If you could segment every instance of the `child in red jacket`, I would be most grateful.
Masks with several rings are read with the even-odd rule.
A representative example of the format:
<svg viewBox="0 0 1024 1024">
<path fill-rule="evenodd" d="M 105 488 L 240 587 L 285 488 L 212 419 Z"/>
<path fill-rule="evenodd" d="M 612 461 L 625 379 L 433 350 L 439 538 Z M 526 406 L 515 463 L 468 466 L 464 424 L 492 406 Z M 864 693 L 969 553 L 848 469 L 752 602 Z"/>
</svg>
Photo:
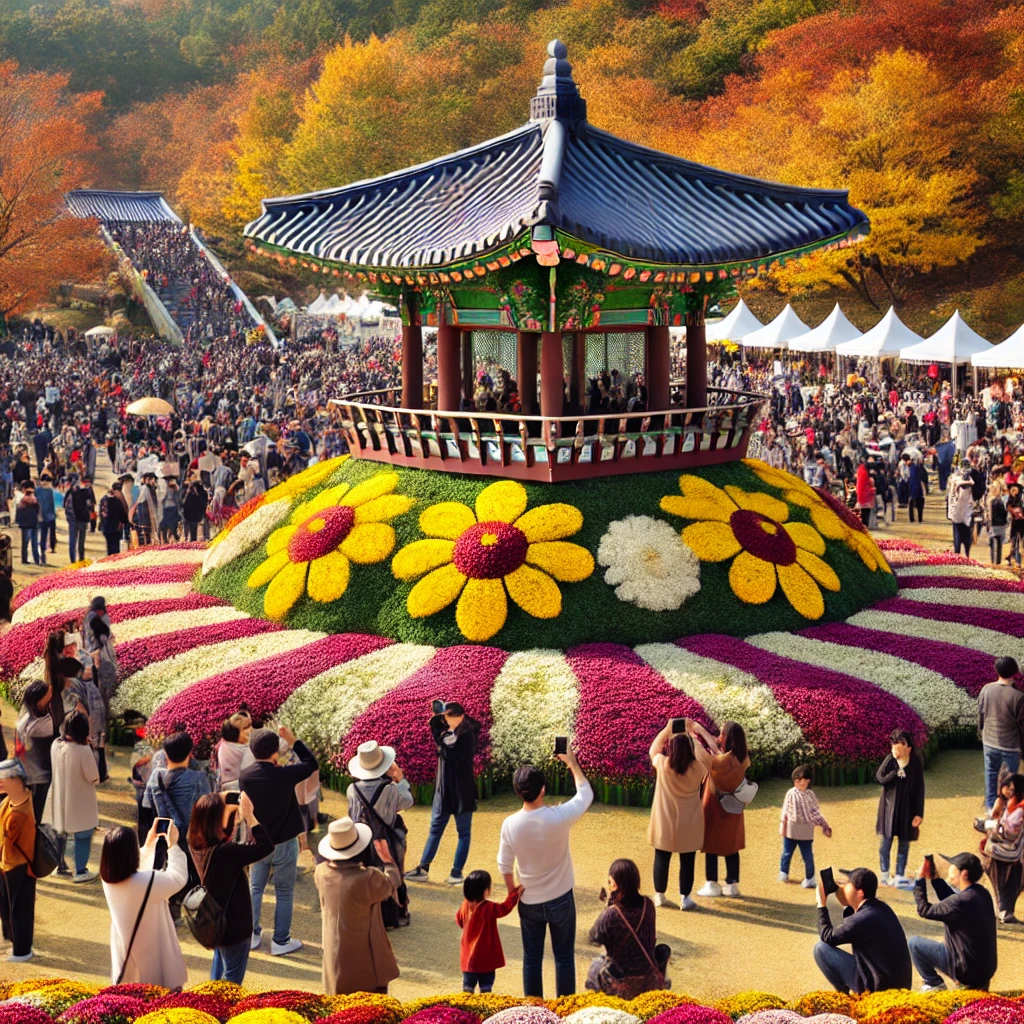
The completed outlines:
<svg viewBox="0 0 1024 1024">
<path fill-rule="evenodd" d="M 512 891 L 501 904 L 489 901 L 492 881 L 489 872 L 477 870 L 470 873 L 463 883 L 464 902 L 456 913 L 456 921 L 462 930 L 460 965 L 463 974 L 463 992 L 473 993 L 478 983 L 481 994 L 492 992 L 497 969 L 506 966 L 496 920 L 508 915 L 517 904 L 523 891 L 522 886 Z"/>
</svg>

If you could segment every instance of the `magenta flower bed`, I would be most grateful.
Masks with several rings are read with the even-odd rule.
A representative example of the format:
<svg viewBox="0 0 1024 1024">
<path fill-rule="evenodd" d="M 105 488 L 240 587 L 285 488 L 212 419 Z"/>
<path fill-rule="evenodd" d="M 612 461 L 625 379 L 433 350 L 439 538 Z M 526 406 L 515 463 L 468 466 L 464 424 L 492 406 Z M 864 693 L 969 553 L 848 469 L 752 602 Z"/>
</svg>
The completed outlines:
<svg viewBox="0 0 1024 1024">
<path fill-rule="evenodd" d="M 1024 1003 L 1008 998 L 996 996 L 971 1003 L 955 1011 L 946 1018 L 944 1024 L 1024 1024 Z"/>
<path fill-rule="evenodd" d="M 949 622 L 984 628 L 1004 633 L 1019 638 L 1024 638 L 1024 614 L 1008 612 L 1003 610 L 968 607 L 951 607 L 928 602 L 923 602 L 898 597 L 884 599 L 871 607 L 870 611 L 880 611 L 897 613 L 924 619 L 932 619 L 942 622 Z"/>
<path fill-rule="evenodd" d="M 406 1022 L 413 1022 L 413 1024 L 479 1024 L 481 1016 L 465 1009 L 439 1005 L 423 1008 L 405 1018 Z"/>
<path fill-rule="evenodd" d="M 939 588 L 997 592 L 1017 592 L 1024 593 L 1024 582 L 1012 578 L 1002 579 L 982 577 L 929 576 L 900 575 L 899 580 L 899 589 Z"/>
<path fill-rule="evenodd" d="M 101 994 L 83 1000 L 69 1007 L 59 1018 L 60 1024 L 128 1024 L 147 1012 L 148 1007 L 144 999 L 123 995 L 109 995 Z"/>
<path fill-rule="evenodd" d="M 21 1003 L 0 1004 L 0 1024 L 53 1024 L 52 1018 L 44 1011 L 36 1007 Z"/>
<path fill-rule="evenodd" d="M 221 1021 L 226 1021 L 233 1012 L 234 1004 L 210 994 L 183 992 L 172 992 L 153 1001 L 145 1006 L 144 1014 L 164 1010 L 179 1008 L 193 1009 L 210 1015 Z"/>
<path fill-rule="evenodd" d="M 482 724 L 477 744 L 476 769 L 481 772 L 489 761 L 491 716 L 490 697 L 494 682 L 508 656 L 506 652 L 492 647 L 472 645 L 463 645 L 438 650 L 428 663 L 360 714 L 346 735 L 344 752 L 336 762 L 342 772 L 359 744 L 370 739 L 396 747 L 400 752 L 400 765 L 411 782 L 420 783 L 433 781 L 437 762 L 436 749 L 427 727 L 431 714 L 430 703 L 435 699 L 460 702 L 469 714 Z"/>
<path fill-rule="evenodd" d="M 696 1005 L 682 1005 L 663 1012 L 652 1018 L 647 1024 L 732 1024 L 732 1019 L 721 1011 L 708 1007 Z"/>
<path fill-rule="evenodd" d="M 649 748 L 655 736 L 671 717 L 690 717 L 710 728 L 715 725 L 700 704 L 668 683 L 663 676 L 641 659 L 628 647 L 607 643 L 578 645 L 567 653 L 567 661 L 580 682 L 580 697 L 575 729 L 575 747 L 583 769 L 612 777 L 650 775 Z"/>
<path fill-rule="evenodd" d="M 218 735 L 223 721 L 237 710 L 240 702 L 247 702 L 255 718 L 274 714 L 291 693 L 309 679 L 330 667 L 353 659 L 390 645 L 390 639 L 360 634 L 341 634 L 329 636 L 298 649 L 256 661 L 242 667 L 198 681 L 171 697 L 152 716 L 147 726 L 147 737 L 158 738 L 166 735 L 175 724 L 181 722 L 197 741 L 201 737 L 212 738 Z"/>
<path fill-rule="evenodd" d="M 865 681 L 837 672 L 815 667 L 762 650 L 735 638 L 714 634 L 679 639 L 678 645 L 697 654 L 730 664 L 753 675 L 770 687 L 776 699 L 798 724 L 805 737 L 815 747 L 819 757 L 856 762 L 880 761 L 889 751 L 889 735 L 896 727 L 910 730 L 918 746 L 927 740 L 927 730 L 916 712 L 892 695 Z"/>
<path fill-rule="evenodd" d="M 40 594 L 57 590 L 92 586 L 102 592 L 104 587 L 135 586 L 150 584 L 166 584 L 190 581 L 195 575 L 199 566 L 190 562 L 170 565 L 143 567 L 129 567 L 123 570 L 104 570 L 92 572 L 85 570 L 54 573 L 37 580 L 20 591 L 11 606 L 15 610 Z"/>
</svg>

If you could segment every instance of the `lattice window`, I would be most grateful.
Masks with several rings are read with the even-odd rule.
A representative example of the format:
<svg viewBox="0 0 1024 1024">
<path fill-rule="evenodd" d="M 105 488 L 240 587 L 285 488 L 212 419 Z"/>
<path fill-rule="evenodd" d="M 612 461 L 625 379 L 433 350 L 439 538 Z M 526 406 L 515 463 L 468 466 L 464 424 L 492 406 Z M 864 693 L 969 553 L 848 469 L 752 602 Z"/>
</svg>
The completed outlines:
<svg viewBox="0 0 1024 1024">
<path fill-rule="evenodd" d="M 563 361 L 563 373 L 568 374 L 573 364 L 575 338 L 575 334 L 562 334 Z"/>
<path fill-rule="evenodd" d="M 636 372 L 646 372 L 645 361 L 645 332 L 632 332 L 623 336 L 627 339 L 628 351 L 628 373 L 631 377 Z"/>
<path fill-rule="evenodd" d="M 517 371 L 517 336 L 515 332 L 475 331 L 472 334 L 474 373 L 478 374 L 482 370 L 496 380 L 499 369 L 504 369 L 515 378 Z"/>
</svg>

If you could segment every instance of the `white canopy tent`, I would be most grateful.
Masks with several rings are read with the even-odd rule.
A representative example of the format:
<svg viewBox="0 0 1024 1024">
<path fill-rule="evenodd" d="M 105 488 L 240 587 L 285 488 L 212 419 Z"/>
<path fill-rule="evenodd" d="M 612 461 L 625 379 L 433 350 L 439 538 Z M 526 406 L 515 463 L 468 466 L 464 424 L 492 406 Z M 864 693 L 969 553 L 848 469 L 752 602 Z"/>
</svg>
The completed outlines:
<svg viewBox="0 0 1024 1024">
<path fill-rule="evenodd" d="M 86 338 L 108 338 L 112 336 L 116 333 L 114 329 L 108 326 L 101 325 L 92 328 L 85 332 Z"/>
<path fill-rule="evenodd" d="M 335 292 L 327 301 L 320 312 L 322 316 L 334 316 L 342 311 L 342 303 L 339 295 Z"/>
<path fill-rule="evenodd" d="M 853 357 L 884 358 L 898 357 L 903 349 L 924 340 L 904 325 L 897 316 L 892 306 L 879 323 L 860 337 L 836 346 L 837 355 Z"/>
<path fill-rule="evenodd" d="M 835 351 L 838 345 L 862 337 L 862 332 L 848 320 L 837 303 L 827 318 L 817 327 L 789 341 L 789 351 L 794 352 L 820 352 Z"/>
<path fill-rule="evenodd" d="M 809 329 L 800 319 L 788 303 L 781 313 L 767 325 L 751 333 L 744 335 L 740 340 L 740 344 L 745 347 L 776 348 L 786 348 L 791 339 L 807 333 Z"/>
<path fill-rule="evenodd" d="M 327 299 L 325 293 L 321 291 L 318 297 L 307 307 L 306 312 L 308 316 L 321 315 L 327 303 Z"/>
<path fill-rule="evenodd" d="M 763 325 L 747 306 L 741 298 L 727 316 L 717 322 L 706 325 L 706 342 L 738 341 L 746 335 L 759 330 Z"/>
<path fill-rule="evenodd" d="M 1024 325 L 1002 343 L 992 346 L 972 356 L 971 360 L 973 367 L 983 367 L 1017 369 L 1024 369 Z"/>
<path fill-rule="evenodd" d="M 901 351 L 900 356 L 904 361 L 922 363 L 951 363 L 951 384 L 954 395 L 956 392 L 956 371 L 958 364 L 970 363 L 973 356 L 993 349 L 988 341 L 968 326 L 956 310 L 946 323 L 930 337 Z M 974 375 L 974 391 L 977 392 L 976 369 Z"/>
</svg>

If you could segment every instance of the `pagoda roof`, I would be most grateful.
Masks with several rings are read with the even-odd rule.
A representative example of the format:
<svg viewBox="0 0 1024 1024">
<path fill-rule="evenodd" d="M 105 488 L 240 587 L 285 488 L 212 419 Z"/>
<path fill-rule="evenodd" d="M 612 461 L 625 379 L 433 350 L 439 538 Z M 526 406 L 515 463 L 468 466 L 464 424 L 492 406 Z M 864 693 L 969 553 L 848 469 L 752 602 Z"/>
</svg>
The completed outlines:
<svg viewBox="0 0 1024 1024">
<path fill-rule="evenodd" d="M 80 218 L 94 217 L 101 221 L 162 222 L 181 223 L 180 219 L 169 206 L 161 192 L 135 192 L 104 190 L 75 190 L 64 195 L 66 204 L 73 215 Z"/>
</svg>

